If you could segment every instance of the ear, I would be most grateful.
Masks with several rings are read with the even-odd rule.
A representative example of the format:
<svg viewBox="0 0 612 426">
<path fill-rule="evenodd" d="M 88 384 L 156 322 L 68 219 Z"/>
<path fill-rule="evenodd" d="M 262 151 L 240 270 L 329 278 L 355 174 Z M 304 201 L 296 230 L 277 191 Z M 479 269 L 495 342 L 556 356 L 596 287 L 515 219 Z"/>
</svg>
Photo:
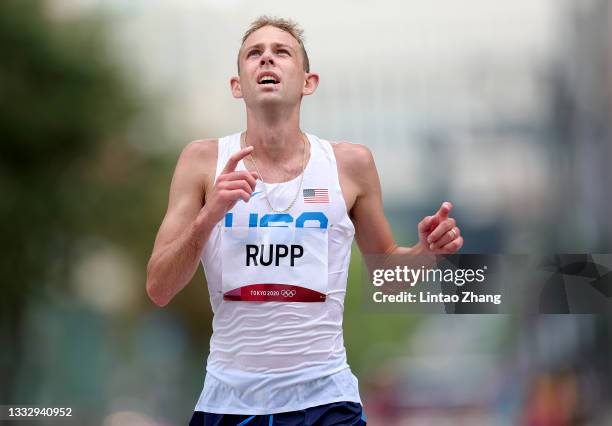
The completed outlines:
<svg viewBox="0 0 612 426">
<path fill-rule="evenodd" d="M 230 79 L 230 83 L 232 94 L 234 98 L 241 98 L 243 97 L 240 84 L 240 78 L 239 76 L 235 76 Z"/>
<path fill-rule="evenodd" d="M 313 94 L 318 86 L 319 82 L 319 75 L 315 73 L 305 73 L 305 77 L 303 89 L 302 94 L 305 96 Z"/>
</svg>

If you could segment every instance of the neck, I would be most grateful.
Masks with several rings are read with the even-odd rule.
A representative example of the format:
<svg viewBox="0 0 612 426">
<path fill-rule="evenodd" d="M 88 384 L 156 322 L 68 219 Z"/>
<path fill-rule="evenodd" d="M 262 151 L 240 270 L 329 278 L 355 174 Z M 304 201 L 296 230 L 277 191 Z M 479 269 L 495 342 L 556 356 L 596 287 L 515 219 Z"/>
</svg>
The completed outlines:
<svg viewBox="0 0 612 426">
<path fill-rule="evenodd" d="M 248 144 L 254 146 L 257 158 L 265 161 L 274 162 L 280 162 L 290 160 L 301 153 L 303 141 L 302 138 L 302 133 L 299 126 L 299 105 L 294 110 L 288 111 L 269 110 L 263 111 L 257 111 L 247 108 L 247 128 L 246 135 Z"/>
</svg>

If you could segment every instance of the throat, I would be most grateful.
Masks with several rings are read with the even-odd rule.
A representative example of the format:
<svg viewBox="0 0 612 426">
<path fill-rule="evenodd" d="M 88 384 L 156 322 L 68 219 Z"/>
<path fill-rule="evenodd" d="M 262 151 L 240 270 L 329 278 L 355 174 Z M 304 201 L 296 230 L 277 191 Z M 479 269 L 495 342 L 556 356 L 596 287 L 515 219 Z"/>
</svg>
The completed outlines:
<svg viewBox="0 0 612 426">
<path fill-rule="evenodd" d="M 262 141 L 258 144 L 252 144 L 247 132 L 244 139 L 244 146 L 253 145 L 255 148 L 252 154 L 246 158 L 245 164 L 249 170 L 257 172 L 264 183 L 281 183 L 290 181 L 300 176 L 305 169 L 310 155 L 310 145 L 305 134 L 300 133 L 300 138 L 295 142 L 287 143 L 283 141 L 276 140 Z"/>
<path fill-rule="evenodd" d="M 245 162 L 248 170 L 257 172 L 263 182 L 267 184 L 288 182 L 297 178 L 302 174 L 306 167 L 308 161 L 304 157 L 302 152 L 297 152 L 289 159 L 285 161 L 276 161 L 255 155 L 255 157 L 249 156 Z"/>
</svg>

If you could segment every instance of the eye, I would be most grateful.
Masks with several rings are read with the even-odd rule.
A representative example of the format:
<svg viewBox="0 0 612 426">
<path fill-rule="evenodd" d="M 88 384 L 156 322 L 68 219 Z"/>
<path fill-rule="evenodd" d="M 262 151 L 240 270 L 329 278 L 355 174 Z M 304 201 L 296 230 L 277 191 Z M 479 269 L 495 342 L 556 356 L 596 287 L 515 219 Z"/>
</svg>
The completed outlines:
<svg viewBox="0 0 612 426">
<path fill-rule="evenodd" d="M 247 58 L 251 57 L 255 55 L 259 55 L 261 53 L 257 50 L 252 50 L 247 53 Z"/>
<path fill-rule="evenodd" d="M 277 52 L 278 54 L 283 55 L 289 55 L 289 51 L 285 49 L 279 49 Z"/>
</svg>

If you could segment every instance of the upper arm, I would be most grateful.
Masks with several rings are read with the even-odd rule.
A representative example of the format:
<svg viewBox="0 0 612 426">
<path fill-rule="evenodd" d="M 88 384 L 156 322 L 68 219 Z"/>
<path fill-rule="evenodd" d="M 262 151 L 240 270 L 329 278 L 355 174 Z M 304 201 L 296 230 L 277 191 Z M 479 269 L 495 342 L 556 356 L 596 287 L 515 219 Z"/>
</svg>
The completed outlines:
<svg viewBox="0 0 612 426">
<path fill-rule="evenodd" d="M 357 144 L 340 143 L 335 149 L 344 193 L 350 197 L 351 207 L 349 213 L 355 227 L 357 244 L 363 254 L 380 253 L 387 253 L 393 250 L 396 246 L 390 226 L 384 214 L 382 202 L 382 195 L 380 181 L 372 153 L 366 146 Z"/>
<path fill-rule="evenodd" d="M 203 205 L 206 190 L 214 176 L 216 165 L 216 156 L 217 146 L 216 141 L 194 141 L 187 145 L 183 150 L 177 162 L 170 186 L 168 205 L 167 210 L 156 237 L 152 257 L 178 236 L 194 221 Z"/>
</svg>

